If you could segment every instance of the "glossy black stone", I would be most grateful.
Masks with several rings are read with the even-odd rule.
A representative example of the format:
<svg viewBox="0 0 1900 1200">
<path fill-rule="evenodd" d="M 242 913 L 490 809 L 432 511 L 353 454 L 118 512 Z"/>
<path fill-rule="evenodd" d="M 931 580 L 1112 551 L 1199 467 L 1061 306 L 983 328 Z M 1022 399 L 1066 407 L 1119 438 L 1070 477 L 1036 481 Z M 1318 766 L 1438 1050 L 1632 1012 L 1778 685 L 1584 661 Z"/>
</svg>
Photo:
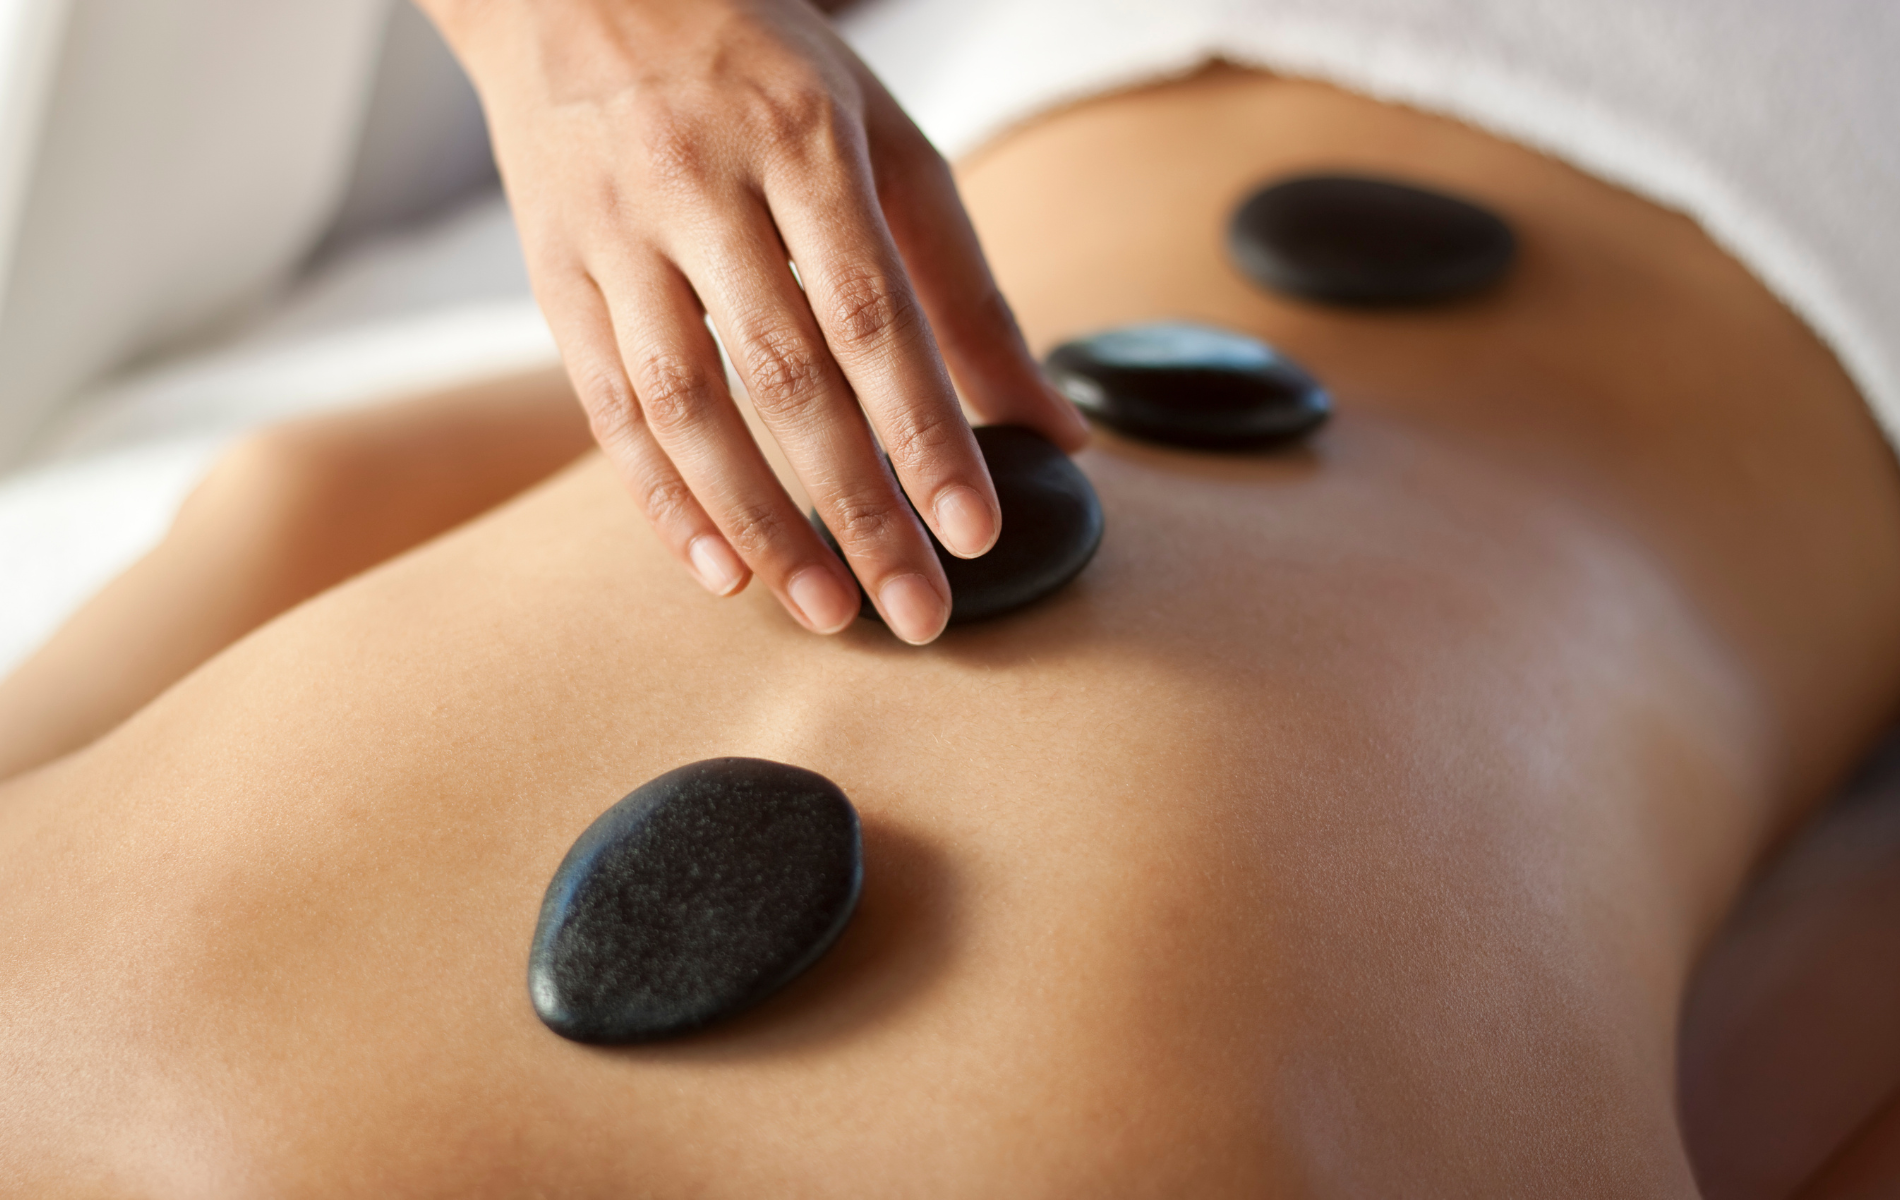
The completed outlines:
<svg viewBox="0 0 1900 1200">
<path fill-rule="evenodd" d="M 950 554 L 932 535 L 931 541 L 952 590 L 951 625 L 990 619 L 1026 606 L 1061 588 L 1081 572 L 1098 548 L 1104 528 L 1102 510 L 1089 478 L 1052 443 L 1032 430 L 1016 426 L 982 426 L 973 431 L 990 470 L 1002 513 L 1002 531 L 993 549 L 977 559 L 963 559 Z M 835 553 L 839 544 L 815 513 L 810 521 Z M 868 596 L 863 597 L 861 616 L 878 618 Z"/>
<path fill-rule="evenodd" d="M 1496 215 L 1468 201 L 1394 181 L 1356 176 L 1325 175 L 1294 178 L 1274 183 L 1251 195 L 1236 211 L 1229 226 L 1229 250 L 1241 270 L 1262 286 L 1312 300 L 1349 305 L 1395 305 L 1424 303 L 1458 297 L 1492 284 L 1507 270 L 1516 249 L 1512 230 Z"/>
<path fill-rule="evenodd" d="M 547 890 L 532 943 L 528 988 L 538 1016 L 558 1034 L 576 1041 L 601 1044 L 645 1042 L 695 1030 L 765 999 L 810 966 L 840 935 L 859 901 L 863 872 L 860 826 L 855 810 L 837 786 L 815 772 L 758 759 L 721 757 L 678 768 L 638 788 L 599 817 L 572 846 Z"/>
<path fill-rule="evenodd" d="M 1302 436 L 1321 425 L 1331 413 L 1331 398 L 1311 375 L 1258 339 L 1215 327 L 1179 321 L 1126 326 L 1065 343 L 1052 350 L 1044 363 L 1053 381 L 1085 414 L 1132 437 L 1155 442 L 1202 448 L 1247 448 Z"/>
</svg>

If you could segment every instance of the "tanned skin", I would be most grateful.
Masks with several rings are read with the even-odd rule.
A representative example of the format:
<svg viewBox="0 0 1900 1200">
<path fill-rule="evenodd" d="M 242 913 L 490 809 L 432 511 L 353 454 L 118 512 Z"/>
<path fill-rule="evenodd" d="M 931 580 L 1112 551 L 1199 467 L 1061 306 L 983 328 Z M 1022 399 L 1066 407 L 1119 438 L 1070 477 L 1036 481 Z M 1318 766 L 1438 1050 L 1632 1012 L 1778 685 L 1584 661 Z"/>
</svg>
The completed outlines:
<svg viewBox="0 0 1900 1200">
<path fill-rule="evenodd" d="M 1265 336 L 1334 390 L 1339 416 L 1306 447 L 1272 455 L 1187 454 L 1098 435 L 1081 457 L 1108 514 L 1102 552 L 1078 581 L 1036 609 L 912 648 L 869 621 L 831 639 L 803 629 L 762 590 L 717 600 L 685 578 L 604 461 L 591 456 L 480 516 L 477 512 L 586 443 L 557 381 L 486 401 L 502 442 L 542 429 L 532 469 L 496 470 L 489 493 L 389 534 L 421 502 L 392 470 L 337 485 L 396 436 L 335 418 L 244 451 L 309 482 L 257 528 L 253 481 L 215 476 L 163 545 L 2 690 L 3 711 L 65 713 L 41 742 L 0 746 L 19 771 L 0 797 L 0 1186 L 38 1196 L 1696 1196 L 1678 1115 L 1678 1020 L 1692 973 L 1754 871 L 1842 781 L 1892 714 L 1900 676 L 1900 478 L 1867 409 L 1823 345 L 1690 221 L 1473 129 L 1316 85 L 1219 70 L 1046 116 L 960 166 L 962 195 L 1033 346 L 1134 319 L 1201 318 Z M 564 1043 L 533 1018 L 523 972 L 540 893 L 571 840 L 621 794 L 667 769 L 713 755 L 758 755 L 818 770 L 841 784 L 863 813 L 868 868 L 862 910 L 833 953 L 783 994 L 729 1025 L 676 1043 L 613 1051 Z M 1336 311 L 1260 294 L 1223 259 L 1223 218 L 1252 185 L 1288 172 L 1332 168 L 1385 172 L 1475 197 L 1514 223 L 1521 259 L 1499 288 L 1466 302 L 1417 311 Z M 1776 1177 L 1824 1190 L 1878 1157 L 1848 1144 L 1881 1103 L 1778 1115 Z M 240 617 L 164 606 L 139 626 L 139 581 L 192 548 L 206 612 L 232 587 L 271 594 Z M 204 664 L 140 667 L 88 716 L 88 680 L 157 642 L 198 646 Z M 368 486 L 380 499 L 359 523 L 375 554 L 315 539 L 335 505 Z M 1763 1138 L 1762 1113 L 1715 1108 L 1696 1153 Z M 451 395 L 381 417 L 407 430 L 472 428 Z"/>
</svg>

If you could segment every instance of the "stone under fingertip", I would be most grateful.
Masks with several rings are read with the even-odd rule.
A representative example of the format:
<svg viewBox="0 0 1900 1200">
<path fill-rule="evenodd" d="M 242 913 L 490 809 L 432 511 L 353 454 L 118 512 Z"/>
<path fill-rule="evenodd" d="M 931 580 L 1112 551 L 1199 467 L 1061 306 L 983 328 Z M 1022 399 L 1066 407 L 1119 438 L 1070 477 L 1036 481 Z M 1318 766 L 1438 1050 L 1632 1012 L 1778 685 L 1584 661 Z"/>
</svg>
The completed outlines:
<svg viewBox="0 0 1900 1200">
<path fill-rule="evenodd" d="M 862 890 L 863 852 L 858 814 L 840 788 L 814 771 L 760 759 L 720 757 L 675 769 L 639 787 L 598 817 L 569 849 L 546 890 L 530 948 L 528 978 L 531 1002 L 542 1022 L 559 1035 L 585 1044 L 645 1043 L 695 1030 L 756 1005 L 806 970 L 837 940 L 855 910 Z"/>
<path fill-rule="evenodd" d="M 1002 527 L 994 545 L 980 557 L 965 560 L 952 554 L 930 535 L 951 592 L 949 625 L 959 625 L 1000 616 L 1037 602 L 1067 584 L 1083 570 L 1099 547 L 1105 526 L 1100 502 L 1086 475 L 1067 455 L 1040 433 L 1022 426 L 982 426 L 973 430 L 996 490 Z M 815 512 L 808 518 L 827 544 L 836 550 L 837 542 Z M 877 611 L 866 596 L 859 610 L 862 616 L 877 619 Z"/>
</svg>

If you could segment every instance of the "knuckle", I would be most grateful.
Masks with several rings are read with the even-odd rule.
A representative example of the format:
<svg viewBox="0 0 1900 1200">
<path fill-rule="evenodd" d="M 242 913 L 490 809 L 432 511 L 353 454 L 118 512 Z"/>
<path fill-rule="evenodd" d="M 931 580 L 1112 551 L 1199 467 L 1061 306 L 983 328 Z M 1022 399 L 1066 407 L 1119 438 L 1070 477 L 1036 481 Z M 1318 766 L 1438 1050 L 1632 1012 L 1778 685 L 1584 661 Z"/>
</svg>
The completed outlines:
<svg viewBox="0 0 1900 1200">
<path fill-rule="evenodd" d="M 761 554 L 779 540 L 784 528 L 782 520 L 774 510 L 764 505 L 742 504 L 727 514 L 721 528 L 728 541 L 741 557 L 749 561 Z"/>
<path fill-rule="evenodd" d="M 882 542 L 897 524 L 897 514 L 888 496 L 857 493 L 834 498 L 827 517 L 827 524 L 842 546 L 868 546 Z"/>
<path fill-rule="evenodd" d="M 696 187 L 707 179 L 710 171 L 710 149 L 698 123 L 667 107 L 662 107 L 646 114 L 641 134 L 647 168 L 656 184 L 678 188 Z"/>
<path fill-rule="evenodd" d="M 646 359 L 640 365 L 635 389 L 647 423 L 661 436 L 686 429 L 704 418 L 709 401 L 711 390 L 709 375 L 701 366 L 678 354 L 663 354 Z"/>
<path fill-rule="evenodd" d="M 822 79 L 807 81 L 798 86 L 762 92 L 756 103 L 752 125 L 753 135 L 774 168 L 795 172 L 802 186 L 836 186 L 847 179 L 853 179 L 870 168 L 869 142 L 863 114 L 848 98 L 841 98 Z"/>
<path fill-rule="evenodd" d="M 585 412 L 594 438 L 605 449 L 611 452 L 629 448 L 634 441 L 640 422 L 640 413 L 631 388 L 618 372 L 603 368 L 577 375 L 574 379 L 575 390 Z"/>
<path fill-rule="evenodd" d="M 946 413 L 925 411 L 911 414 L 899 427 L 888 431 L 885 437 L 885 450 L 893 465 L 901 473 L 908 473 L 941 456 L 942 452 L 952 447 L 959 431 Z"/>
<path fill-rule="evenodd" d="M 752 402 L 762 415 L 769 419 L 798 420 L 811 409 L 821 393 L 825 373 L 815 348 L 804 336 L 785 330 L 772 330 L 757 337 L 749 344 L 748 373 Z"/>
<path fill-rule="evenodd" d="M 921 316 L 917 301 L 908 288 L 897 286 L 882 272 L 865 268 L 854 268 L 841 273 L 831 282 L 830 329 L 843 349 L 860 351 L 887 344 L 912 340 L 921 328 Z"/>
<path fill-rule="evenodd" d="M 690 488 L 678 477 L 669 474 L 650 481 L 640 494 L 643 510 L 654 525 L 664 527 L 680 524 L 692 515 L 697 502 Z"/>
<path fill-rule="evenodd" d="M 751 120 L 754 128 L 773 145 L 782 149 L 798 149 L 831 142 L 842 125 L 842 112 L 836 99 L 820 80 L 798 78 L 776 86 L 756 85 L 751 94 Z"/>
</svg>

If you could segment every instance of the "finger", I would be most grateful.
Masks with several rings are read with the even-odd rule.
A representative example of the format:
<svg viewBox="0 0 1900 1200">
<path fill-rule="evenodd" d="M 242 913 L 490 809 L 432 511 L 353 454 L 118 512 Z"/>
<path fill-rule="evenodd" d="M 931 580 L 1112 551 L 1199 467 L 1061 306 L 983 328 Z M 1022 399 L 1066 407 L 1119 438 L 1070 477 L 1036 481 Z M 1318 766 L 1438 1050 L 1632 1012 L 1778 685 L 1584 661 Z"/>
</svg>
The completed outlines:
<svg viewBox="0 0 1900 1200">
<path fill-rule="evenodd" d="M 594 282 L 576 269 L 557 283 L 536 289 L 595 437 L 612 466 L 635 497 L 664 544 L 716 596 L 734 595 L 745 587 L 752 574 L 700 503 L 653 436 L 624 370 L 606 305 Z"/>
<path fill-rule="evenodd" d="M 878 192 L 889 227 L 950 370 L 969 405 L 988 422 L 1023 424 L 1036 429 L 1071 453 L 1087 441 L 1088 426 L 1076 407 L 1047 382 L 991 272 L 946 163 L 893 103 L 884 102 L 895 115 L 878 112 L 876 154 Z"/>
<path fill-rule="evenodd" d="M 762 206 L 754 202 L 743 221 L 689 249 L 688 275 L 712 316 L 754 406 L 791 463 L 888 626 L 904 640 L 921 645 L 940 634 L 950 612 L 949 588 L 936 554 L 881 459 L 858 402 L 839 371 L 787 263 L 786 251 Z"/>
<path fill-rule="evenodd" d="M 878 434 L 905 489 L 946 548 L 967 559 L 989 551 L 1001 529 L 1001 519 L 993 485 L 941 361 L 929 323 L 910 283 L 875 198 L 868 166 L 860 151 L 847 145 L 836 159 L 806 160 L 768 181 L 766 195 L 792 258 L 799 266 L 809 304 L 827 345 Z"/>
<path fill-rule="evenodd" d="M 838 632 L 859 614 L 856 582 L 821 541 L 779 484 L 728 393 L 718 350 L 701 317 L 700 299 L 675 267 L 656 259 L 631 269 L 614 283 L 613 294 L 628 300 L 613 312 L 622 357 L 647 428 L 729 544 L 797 619 L 817 633 Z"/>
</svg>

